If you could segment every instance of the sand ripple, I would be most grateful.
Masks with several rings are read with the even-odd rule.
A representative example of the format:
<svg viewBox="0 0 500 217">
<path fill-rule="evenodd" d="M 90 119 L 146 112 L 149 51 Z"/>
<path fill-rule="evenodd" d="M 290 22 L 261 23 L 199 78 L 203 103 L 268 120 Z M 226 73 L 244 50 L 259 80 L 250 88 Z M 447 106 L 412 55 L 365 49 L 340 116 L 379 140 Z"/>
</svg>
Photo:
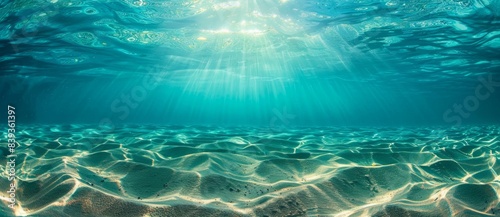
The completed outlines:
<svg viewBox="0 0 500 217">
<path fill-rule="evenodd" d="M 500 129 L 495 126 L 487 126 L 451 129 L 441 128 L 305 128 L 274 134 L 262 129 L 240 128 L 223 128 L 200 126 L 128 126 L 105 133 L 88 125 L 34 125 L 23 128 L 17 136 L 22 145 L 17 149 L 19 166 L 18 199 L 20 203 L 13 214 L 4 202 L 0 207 L 6 215 L 56 216 L 438 216 L 500 216 L 499 195 L 499 141 Z M 1 157 L 0 196 L 5 202 L 8 182 L 4 172 L 6 160 Z M 6 156 L 6 144 L 1 143 L 0 150 Z"/>
</svg>

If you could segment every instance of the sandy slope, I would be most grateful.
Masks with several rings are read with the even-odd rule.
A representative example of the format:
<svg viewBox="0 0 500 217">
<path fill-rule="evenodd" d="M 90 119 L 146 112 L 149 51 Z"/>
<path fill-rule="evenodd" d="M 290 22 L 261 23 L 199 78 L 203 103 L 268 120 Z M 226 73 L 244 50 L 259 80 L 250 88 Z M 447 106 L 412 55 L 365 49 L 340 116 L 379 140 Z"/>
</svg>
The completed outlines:
<svg viewBox="0 0 500 217">
<path fill-rule="evenodd" d="M 18 161 L 24 162 L 19 168 L 18 199 L 20 203 L 14 213 L 18 215 L 29 214 L 36 216 L 270 216 L 500 216 L 498 196 L 500 185 L 497 174 L 500 169 L 498 159 L 499 129 L 493 126 L 456 129 L 414 128 L 306 128 L 286 131 L 279 134 L 260 129 L 167 126 L 131 126 L 108 132 L 100 132 L 87 125 L 47 126 L 29 126 L 17 135 L 24 146 L 18 148 Z M 5 200 L 8 182 L 3 172 L 0 179 L 1 197 Z M 2 203 L 2 213 L 10 213 L 9 209 Z M 1 158 L 1 169 L 5 169 L 5 158 Z"/>
</svg>

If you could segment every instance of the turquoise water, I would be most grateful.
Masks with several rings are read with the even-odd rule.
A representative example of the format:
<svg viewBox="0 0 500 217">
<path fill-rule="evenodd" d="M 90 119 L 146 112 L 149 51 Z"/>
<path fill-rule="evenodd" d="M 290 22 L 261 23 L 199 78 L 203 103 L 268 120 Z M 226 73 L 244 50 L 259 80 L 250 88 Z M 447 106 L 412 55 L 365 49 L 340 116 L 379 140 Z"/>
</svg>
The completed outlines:
<svg viewBox="0 0 500 217">
<path fill-rule="evenodd" d="M 295 117 L 282 121 L 290 125 L 450 125 L 459 124 L 499 123 L 499 80 L 499 3 L 495 1 L 450 1 L 440 2 L 366 1 L 346 2 L 324 1 L 275 1 L 109 1 L 104 2 L 86 1 L 38 1 L 34 2 L 2 1 L 1 29 L 2 101 L 19 105 L 19 121 L 40 123 L 100 123 L 103 119 L 116 125 L 129 123 L 267 125 L 277 116 L 275 110 Z M 480 90 L 485 100 L 469 101 L 471 110 L 463 109 L 466 115 L 454 111 L 444 117 L 444 113 L 455 104 L 463 104 L 467 96 L 473 96 L 481 78 L 495 82 L 494 86 Z"/>
<path fill-rule="evenodd" d="M 0 193 L 2 216 L 396 216 L 496 216 L 499 212 L 498 126 L 500 118 L 500 1 L 491 0 L 415 1 L 383 0 L 334 1 L 278 0 L 198 0 L 148 1 L 0 0 L 0 105 L 16 112 L 0 111 L 0 120 L 7 122 L 15 115 L 16 172 L 17 202 L 14 209 L 9 208 L 9 162 L 11 131 L 2 127 Z"/>
</svg>

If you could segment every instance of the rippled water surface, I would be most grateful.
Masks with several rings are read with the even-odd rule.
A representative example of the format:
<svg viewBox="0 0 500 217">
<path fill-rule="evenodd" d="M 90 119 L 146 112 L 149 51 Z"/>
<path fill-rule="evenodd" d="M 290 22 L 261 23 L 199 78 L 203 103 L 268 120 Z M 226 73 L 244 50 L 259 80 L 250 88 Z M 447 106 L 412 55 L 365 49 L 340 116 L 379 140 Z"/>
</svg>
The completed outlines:
<svg viewBox="0 0 500 217">
<path fill-rule="evenodd" d="M 25 122 L 99 123 L 103 118 L 111 118 L 113 123 L 137 123 L 148 122 L 178 124 L 269 124 L 276 110 L 296 116 L 294 125 L 380 125 L 488 123 L 499 121 L 499 95 L 494 90 L 500 86 L 498 50 L 500 46 L 499 29 L 500 2 L 496 1 L 309 1 L 302 0 L 232 1 L 201 0 L 151 1 L 78 1 L 62 0 L 19 1 L 2 1 L 0 15 L 0 35 L 3 100 L 19 104 Z M 445 116 L 447 110 L 469 102 L 475 113 L 471 116 L 457 111 Z M 487 89 L 479 90 L 481 100 L 464 102 L 467 96 L 475 95 L 477 86 L 483 84 L 481 79 L 490 83 Z"/>
<path fill-rule="evenodd" d="M 325 0 L 101 0 L 0 0 L 0 107 L 15 108 L 15 112 L 0 111 L 0 139 L 0 193 L 2 216 L 260 216 L 499 216 L 498 139 L 500 120 L 500 0 L 359 0 L 355 1 Z M 15 209 L 8 208 L 10 184 L 17 186 Z M 9 181 L 9 158 L 16 158 L 16 180 Z M 15 116 L 15 132 L 6 128 L 7 114 Z M 14 136 L 16 140 L 15 157 L 7 147 Z"/>
</svg>

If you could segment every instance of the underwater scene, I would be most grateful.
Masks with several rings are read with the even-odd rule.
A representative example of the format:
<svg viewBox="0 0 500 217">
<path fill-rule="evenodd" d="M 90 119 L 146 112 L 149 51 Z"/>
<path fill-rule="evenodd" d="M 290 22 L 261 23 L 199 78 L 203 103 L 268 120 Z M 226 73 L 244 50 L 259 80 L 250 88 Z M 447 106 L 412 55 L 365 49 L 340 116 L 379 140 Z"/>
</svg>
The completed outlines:
<svg viewBox="0 0 500 217">
<path fill-rule="evenodd" d="M 383 217 L 500 216 L 500 119 L 500 0 L 129 0 L 0 0 L 0 134 L 0 216 L 69 217 L 294 217 L 358 216 Z"/>
</svg>

